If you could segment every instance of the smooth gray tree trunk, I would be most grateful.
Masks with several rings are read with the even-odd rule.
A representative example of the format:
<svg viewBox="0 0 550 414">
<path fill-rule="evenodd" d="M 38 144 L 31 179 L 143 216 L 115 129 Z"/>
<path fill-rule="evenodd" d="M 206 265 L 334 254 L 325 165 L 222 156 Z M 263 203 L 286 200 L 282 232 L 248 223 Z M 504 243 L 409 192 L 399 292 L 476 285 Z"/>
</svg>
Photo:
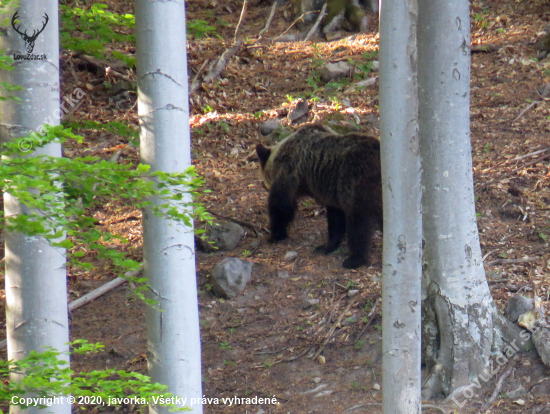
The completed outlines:
<svg viewBox="0 0 550 414">
<path fill-rule="evenodd" d="M 486 279 L 478 235 L 474 198 L 470 132 L 470 29 L 468 0 L 419 0 L 418 62 L 420 139 L 422 152 L 424 254 L 423 315 L 423 351 L 429 375 L 423 389 L 423 397 L 429 399 L 441 393 L 447 395 L 477 379 L 486 370 L 493 346 L 497 349 L 502 347 L 500 333 L 495 331 L 501 321 L 496 311 Z"/>
<path fill-rule="evenodd" d="M 170 392 L 186 400 L 184 405 L 192 407 L 194 413 L 202 413 L 201 356 L 193 229 L 155 216 L 148 209 L 143 214 L 144 240 L 144 274 L 151 286 L 149 297 L 158 302 L 157 310 L 149 306 L 147 312 L 149 373 L 154 381 L 167 385 Z M 143 163 L 151 165 L 151 171 L 182 172 L 191 165 L 185 13 L 184 1 L 161 2 L 136 0 L 138 94 L 138 109 L 140 120 L 141 155 Z M 165 413 L 168 409 L 158 406 L 149 406 L 152 413 Z"/>
<path fill-rule="evenodd" d="M 416 28 L 417 8 L 416 0 L 384 0 L 381 12 L 380 35 L 380 96 L 381 142 L 384 217 L 383 248 L 383 412 L 388 413 L 421 413 L 421 386 L 421 258 L 422 246 L 421 187 L 420 183 L 421 173 L 418 128 L 418 117 Z"/>
<path fill-rule="evenodd" d="M 51 247 L 44 238 L 9 231 L 5 234 L 6 300 L 6 318 L 8 359 L 18 360 L 28 355 L 32 349 L 43 353 L 45 345 L 66 353 L 69 339 L 65 255 L 65 250 Z M 20 60 L 14 63 L 15 69 L 10 72 L 2 71 L 2 80 L 24 88 L 15 95 L 21 98 L 21 104 L 8 100 L 0 103 L 0 130 L 2 141 L 14 140 L 38 130 L 44 123 L 58 125 L 61 117 L 60 106 L 58 10 L 58 0 L 21 0 L 18 8 L 20 24 L 19 31 L 31 35 L 42 28 L 48 14 L 49 21 L 34 42 L 33 56 L 45 54 L 47 60 Z M 13 27 L 9 27 L 6 35 L 0 35 L 0 48 L 10 55 L 27 55 L 26 43 Z M 4 193 L 5 217 L 30 212 L 13 197 Z M 44 413 L 69 414 L 72 407 L 61 397 L 61 402 L 43 410 L 33 407 L 26 409 L 26 413 Z M 50 144 L 36 150 L 33 155 L 61 156 L 61 144 Z M 22 147 L 32 151 L 41 138 L 38 133 L 34 138 L 20 143 Z M 18 413 L 22 411 L 17 405 L 11 405 L 10 413 Z M 14 374 L 11 380 L 17 380 L 21 377 Z"/>
</svg>

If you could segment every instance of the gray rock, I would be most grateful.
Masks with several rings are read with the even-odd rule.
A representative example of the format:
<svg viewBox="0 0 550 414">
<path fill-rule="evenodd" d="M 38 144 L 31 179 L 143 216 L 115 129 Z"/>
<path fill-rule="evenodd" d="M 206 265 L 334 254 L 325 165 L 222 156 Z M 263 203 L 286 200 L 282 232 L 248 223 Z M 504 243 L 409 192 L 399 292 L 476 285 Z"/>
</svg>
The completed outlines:
<svg viewBox="0 0 550 414">
<path fill-rule="evenodd" d="M 507 392 L 506 395 L 509 399 L 514 399 L 524 395 L 527 393 L 526 389 L 522 386 L 521 386 L 515 390 Z"/>
<path fill-rule="evenodd" d="M 309 308 L 316 305 L 320 303 L 319 299 L 305 299 L 302 304 L 302 308 L 305 309 Z"/>
<path fill-rule="evenodd" d="M 215 251 L 214 246 L 216 247 L 218 251 L 229 251 L 233 250 L 245 235 L 245 230 L 238 224 L 231 222 L 223 222 L 219 223 L 215 223 L 212 225 L 207 224 L 205 233 L 206 239 L 214 244 L 204 243 L 201 246 L 208 252 Z M 204 247 L 205 244 L 210 246 Z"/>
<path fill-rule="evenodd" d="M 290 110 L 288 114 L 288 118 L 290 121 L 294 121 L 302 117 L 308 113 L 309 112 L 309 108 L 308 103 L 306 99 L 302 99 L 297 101 L 294 103 L 293 101 L 292 109 Z"/>
<path fill-rule="evenodd" d="M 277 275 L 278 275 L 279 278 L 288 278 L 290 275 L 288 271 L 279 270 Z"/>
<path fill-rule="evenodd" d="M 336 63 L 330 63 L 324 66 L 320 70 L 320 77 L 325 83 L 334 80 L 344 77 L 349 76 L 351 68 L 349 64 L 345 61 L 341 61 Z"/>
<path fill-rule="evenodd" d="M 247 283 L 251 277 L 253 264 L 250 262 L 240 260 L 236 258 L 228 257 L 213 268 L 211 282 L 214 293 L 219 296 L 232 298 L 238 295 L 244 290 Z"/>
<path fill-rule="evenodd" d="M 517 322 L 518 318 L 523 314 L 533 309 L 534 309 L 533 299 L 527 298 L 520 294 L 516 294 L 509 298 L 506 307 L 506 314 L 509 320 L 513 322 Z"/>
<path fill-rule="evenodd" d="M 288 34 L 276 38 L 275 41 L 276 42 L 282 42 L 280 43 L 289 42 L 294 42 L 300 40 L 298 34 Z"/>
<path fill-rule="evenodd" d="M 297 257 L 299 253 L 295 251 L 288 251 L 285 255 L 283 260 L 287 262 L 291 262 L 295 260 Z"/>
<path fill-rule="evenodd" d="M 281 125 L 281 121 L 277 119 L 272 119 L 262 122 L 259 126 L 259 130 L 261 134 L 265 136 L 269 135 L 278 129 Z"/>
</svg>

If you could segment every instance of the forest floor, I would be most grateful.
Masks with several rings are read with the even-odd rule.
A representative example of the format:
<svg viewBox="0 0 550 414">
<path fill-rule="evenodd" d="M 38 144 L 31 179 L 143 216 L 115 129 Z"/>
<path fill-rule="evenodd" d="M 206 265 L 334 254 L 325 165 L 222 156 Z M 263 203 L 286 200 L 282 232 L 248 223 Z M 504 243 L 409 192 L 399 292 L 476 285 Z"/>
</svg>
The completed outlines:
<svg viewBox="0 0 550 414">
<path fill-rule="evenodd" d="M 379 74 L 362 70 L 368 61 L 378 60 L 378 16 L 369 13 L 369 31 L 330 41 L 318 38 L 305 42 L 273 42 L 292 24 L 290 6 L 280 6 L 268 31 L 258 40 L 258 32 L 264 27 L 271 8 L 268 3 L 249 5 L 240 37 L 247 40 L 217 80 L 191 95 L 192 160 L 210 192 L 201 201 L 215 214 L 255 225 L 233 252 L 197 253 L 203 368 L 203 392 L 207 398 L 276 397 L 280 405 L 205 405 L 204 413 L 381 413 L 381 235 L 376 235 L 372 266 L 351 271 L 342 268 L 343 250 L 328 256 L 313 256 L 312 249 L 326 237 L 325 212 L 309 199 L 302 202 L 288 240 L 275 245 L 267 243 L 267 194 L 259 178 L 253 150 L 258 142 L 269 142 L 257 132 L 259 123 L 277 117 L 290 129 L 329 117 L 347 128 L 358 123 L 362 131 L 378 136 L 378 82 L 359 91 L 348 88 L 361 77 L 375 77 Z M 508 298 L 516 292 L 549 300 L 550 253 L 547 239 L 550 235 L 550 104 L 539 89 L 550 81 L 550 59 L 537 60 L 536 43 L 550 19 L 550 11 L 545 0 L 471 1 L 472 45 L 496 47 L 472 55 L 471 100 L 471 134 L 479 233 L 488 278 L 496 305 L 503 311 Z M 107 352 L 73 357 L 75 371 L 116 367 L 146 373 L 146 348 L 145 307 L 124 285 L 71 313 L 71 336 L 105 344 Z M 118 79 L 102 74 L 64 50 L 62 54 L 62 93 L 68 95 L 79 86 L 88 93 L 73 115 L 76 121 L 117 121 L 137 125 L 136 95 L 133 91 L 121 100 L 112 100 L 112 91 L 104 83 L 116 84 Z M 534 350 L 509 361 L 515 368 L 489 412 L 550 413 L 550 370 L 542 365 Z M 202 19 L 217 29 L 214 36 L 189 39 L 188 54 L 190 80 L 206 61 L 212 61 L 231 46 L 242 5 L 241 0 L 187 0 L 187 20 Z M 233 300 L 219 299 L 209 289 L 210 270 L 225 257 L 235 257 L 253 262 L 253 275 L 244 292 Z M 104 228 L 126 237 L 131 242 L 123 247 L 134 260 L 142 261 L 141 212 L 108 204 L 95 214 Z M 139 161 L 139 152 L 118 135 L 84 129 L 85 143 L 65 148 L 66 156 L 86 154 L 108 158 L 122 149 L 121 160 Z M 116 277 L 108 263 L 98 262 L 95 271 L 69 270 L 70 300 L 75 299 Z M 352 60 L 358 76 L 334 85 L 325 85 L 316 78 L 321 63 Z M 495 386 L 499 373 L 461 409 L 451 403 L 443 407 L 449 412 L 481 412 L 481 406 Z M 308 98 L 309 114 L 293 123 L 285 117 L 294 98 Z M 111 12 L 133 13 L 133 2 L 106 0 Z M 323 351 L 324 363 L 310 357 L 325 341 L 332 326 L 341 319 L 340 326 L 332 334 Z M 522 386 L 528 391 L 511 399 L 503 394 Z M 283 258 L 288 251 L 298 251 L 297 259 L 287 263 Z M 307 299 L 320 299 L 312 308 L 304 305 Z M 124 407 L 121 412 L 131 412 L 134 407 Z M 135 80 L 135 72 L 125 73 Z"/>
</svg>

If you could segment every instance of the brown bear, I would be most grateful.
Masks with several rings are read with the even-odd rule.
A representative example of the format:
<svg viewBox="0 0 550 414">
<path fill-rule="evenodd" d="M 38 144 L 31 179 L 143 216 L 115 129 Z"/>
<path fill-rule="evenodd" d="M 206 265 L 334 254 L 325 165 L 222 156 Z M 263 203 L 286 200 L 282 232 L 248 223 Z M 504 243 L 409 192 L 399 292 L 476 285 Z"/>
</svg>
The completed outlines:
<svg viewBox="0 0 550 414">
<path fill-rule="evenodd" d="M 350 256 L 343 261 L 343 267 L 351 269 L 369 264 L 369 253 L 373 233 L 376 228 L 382 230 L 382 200 L 380 144 L 378 139 L 357 133 L 338 135 L 322 126 L 310 125 L 300 129 L 271 148 L 267 148 L 260 144 L 255 148 L 260 161 L 260 173 L 265 186 L 269 191 L 268 206 L 270 221 L 271 243 L 288 238 L 287 228 L 294 218 L 298 199 L 303 196 L 310 196 L 326 208 L 328 225 L 328 240 L 326 244 L 316 248 L 316 252 L 329 254 L 338 248 L 347 233 Z"/>
</svg>

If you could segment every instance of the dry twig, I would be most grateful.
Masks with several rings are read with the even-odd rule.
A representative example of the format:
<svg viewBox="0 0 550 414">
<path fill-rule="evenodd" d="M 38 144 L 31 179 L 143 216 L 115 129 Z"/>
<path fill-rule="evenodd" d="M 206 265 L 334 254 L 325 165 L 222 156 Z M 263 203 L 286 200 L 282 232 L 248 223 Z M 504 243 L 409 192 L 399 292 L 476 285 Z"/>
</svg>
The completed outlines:
<svg viewBox="0 0 550 414">
<path fill-rule="evenodd" d="M 201 74 L 209 61 L 209 59 L 206 59 L 201 66 L 197 72 L 191 83 L 189 93 L 190 95 L 195 93 L 199 88 L 201 85 L 200 81 L 198 79 Z"/>
<path fill-rule="evenodd" d="M 502 180 L 516 173 L 521 168 L 526 168 L 537 163 L 545 160 L 549 158 L 550 158 L 550 154 L 546 154 L 536 159 L 524 164 L 523 166 L 510 170 L 509 172 L 502 175 L 485 183 L 478 185 L 475 189 L 476 192 L 481 190 L 484 189 L 490 185 L 494 184 L 497 180 L 498 181 Z"/>
<path fill-rule="evenodd" d="M 501 389 L 503 385 L 504 380 L 511 374 L 514 368 L 513 364 L 512 366 L 507 369 L 502 375 L 497 382 L 496 386 L 493 392 L 490 397 L 487 401 L 482 407 L 482 411 L 484 411 L 488 409 L 490 405 L 492 405 Z"/>
<path fill-rule="evenodd" d="M 265 27 L 259 32 L 259 39 L 261 39 L 262 35 L 268 30 L 274 16 L 276 8 L 278 4 L 278 1 L 275 1 L 272 6 L 270 14 L 268 17 Z"/>
<path fill-rule="evenodd" d="M 212 81 L 219 76 L 226 66 L 233 55 L 235 55 L 242 45 L 244 41 L 240 40 L 235 42 L 233 46 L 225 51 L 220 57 L 216 63 L 212 66 L 209 72 L 204 79 L 204 83 L 208 83 Z"/>
<path fill-rule="evenodd" d="M 541 258 L 537 257 L 525 257 L 527 258 L 509 259 L 497 259 L 487 263 L 487 265 L 504 264 L 526 263 L 529 263 L 537 261 Z"/>
<path fill-rule="evenodd" d="M 312 359 L 317 359 L 322 352 L 332 336 L 335 330 L 340 324 L 340 323 L 344 316 L 355 302 L 355 299 L 352 299 L 348 305 L 345 309 L 340 315 L 338 319 L 333 325 L 330 330 L 325 340 L 319 349 L 315 354 Z"/>
<path fill-rule="evenodd" d="M 236 42 L 238 35 L 242 27 L 243 22 L 246 15 L 248 0 L 244 0 L 242 9 L 240 17 L 237 25 L 235 31 L 234 38 L 234 42 Z"/>
<path fill-rule="evenodd" d="M 520 114 L 510 123 L 513 124 L 518 120 L 530 109 L 542 101 L 534 101 L 529 105 L 522 111 L 521 110 Z"/>
<path fill-rule="evenodd" d="M 316 11 L 310 11 L 312 12 L 308 12 L 304 13 L 295 20 L 281 35 L 277 36 L 274 40 L 276 40 L 281 37 L 285 35 L 293 26 L 301 20 L 302 20 L 304 16 L 308 14 L 317 13 Z"/>
<path fill-rule="evenodd" d="M 254 231 L 255 235 L 258 236 L 260 229 L 259 227 L 249 222 L 244 221 L 232 218 L 232 217 L 225 216 L 215 213 L 211 211 L 208 211 L 208 213 L 220 219 L 222 219 L 233 222 L 242 226 L 247 227 Z"/>
<path fill-rule="evenodd" d="M 309 40 L 313 35 L 316 31 L 319 25 L 323 19 L 326 14 L 325 12 L 327 7 L 327 3 L 325 2 L 315 23 L 311 29 L 308 33 L 304 40 L 304 42 Z"/>
<path fill-rule="evenodd" d="M 370 317 L 369 321 L 367 323 L 356 338 L 356 340 L 355 342 L 357 343 L 366 330 L 373 320 L 376 315 L 375 314 L 376 309 L 380 302 L 381 302 L 381 298 L 378 298 L 375 303 L 373 307 L 368 316 Z"/>
</svg>

